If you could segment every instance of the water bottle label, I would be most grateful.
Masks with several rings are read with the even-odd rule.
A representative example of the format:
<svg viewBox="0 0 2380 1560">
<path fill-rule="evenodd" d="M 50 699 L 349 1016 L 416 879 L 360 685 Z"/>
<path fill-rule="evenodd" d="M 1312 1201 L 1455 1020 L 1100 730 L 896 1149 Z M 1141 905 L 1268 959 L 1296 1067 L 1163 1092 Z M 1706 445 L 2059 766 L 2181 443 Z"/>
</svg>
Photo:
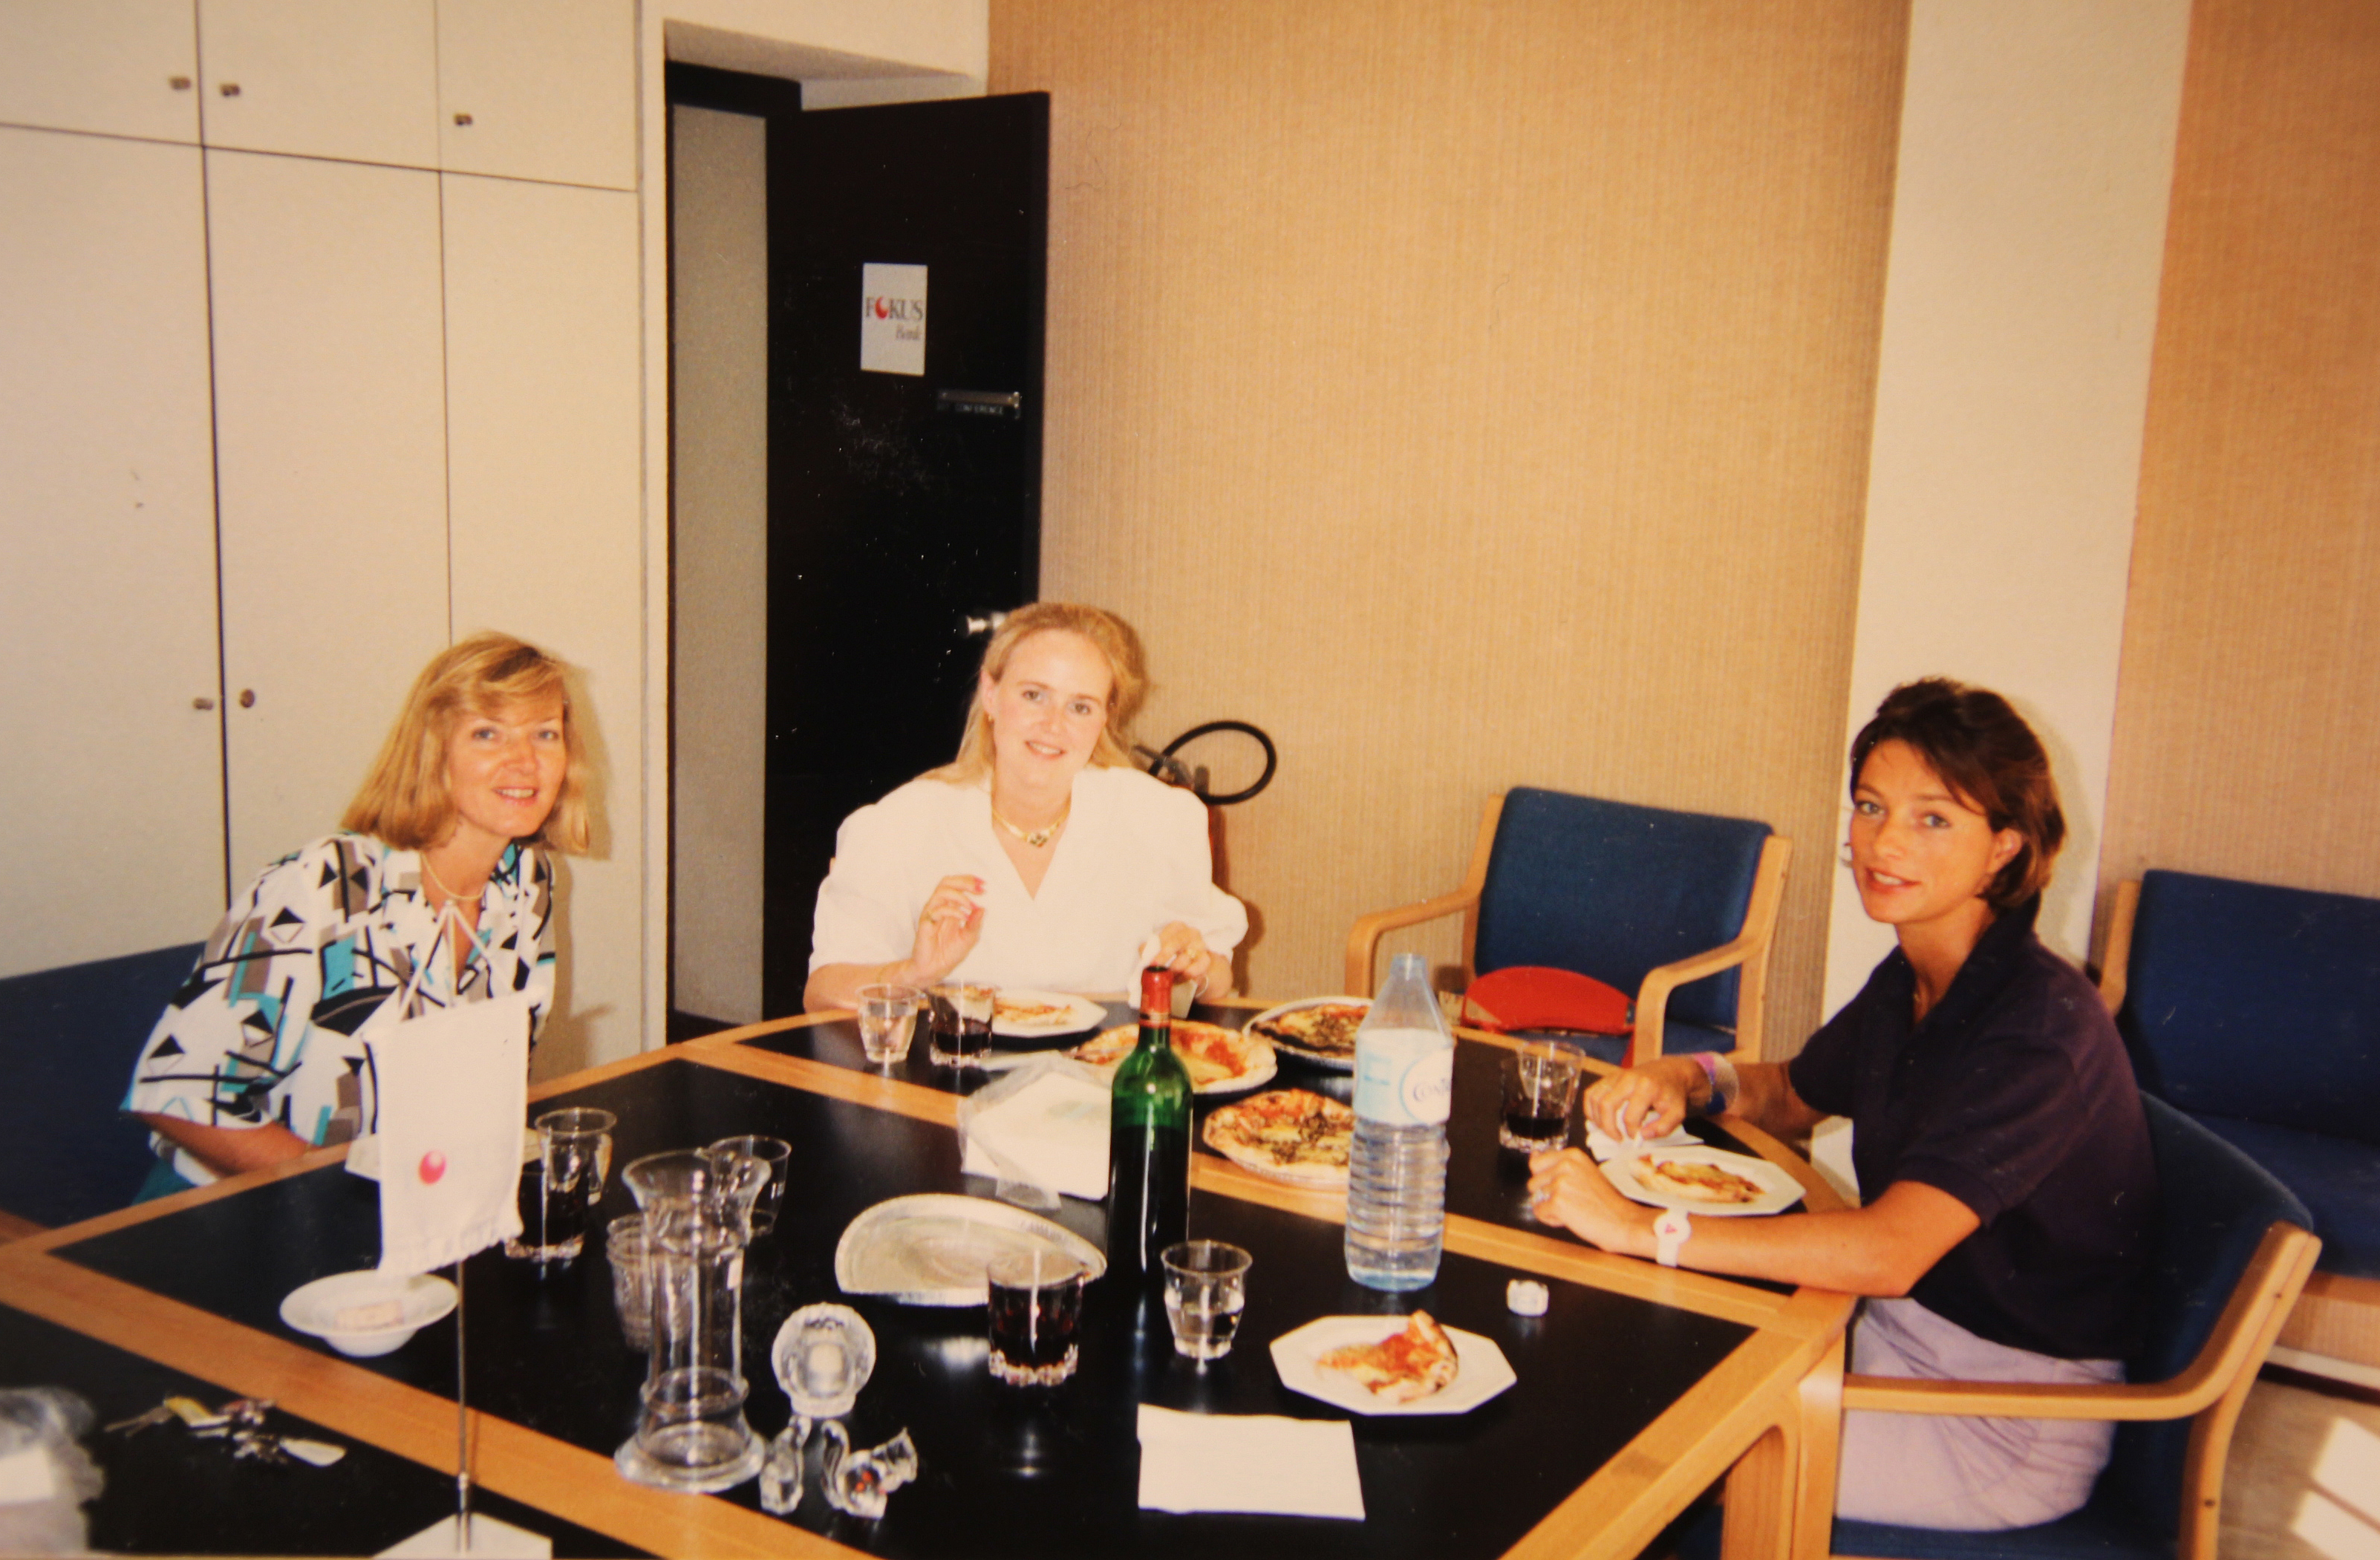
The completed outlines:
<svg viewBox="0 0 2380 1560">
<path fill-rule="evenodd" d="M 1442 1037 L 1427 1030 L 1371 1032 L 1363 1035 L 1358 1043 L 1354 1107 L 1358 1117 L 1389 1126 L 1443 1124 L 1450 1117 L 1453 1049 Z"/>
</svg>

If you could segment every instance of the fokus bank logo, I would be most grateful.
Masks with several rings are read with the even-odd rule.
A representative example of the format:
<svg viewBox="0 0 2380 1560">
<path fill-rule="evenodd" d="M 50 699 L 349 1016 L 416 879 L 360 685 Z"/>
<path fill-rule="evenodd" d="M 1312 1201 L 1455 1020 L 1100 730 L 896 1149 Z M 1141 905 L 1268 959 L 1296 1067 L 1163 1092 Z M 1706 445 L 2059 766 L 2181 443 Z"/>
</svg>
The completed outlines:
<svg viewBox="0 0 2380 1560">
<path fill-rule="evenodd" d="M 921 265 L 868 263 L 863 265 L 860 369 L 866 371 L 923 376 L 925 369 L 928 267 Z"/>
</svg>

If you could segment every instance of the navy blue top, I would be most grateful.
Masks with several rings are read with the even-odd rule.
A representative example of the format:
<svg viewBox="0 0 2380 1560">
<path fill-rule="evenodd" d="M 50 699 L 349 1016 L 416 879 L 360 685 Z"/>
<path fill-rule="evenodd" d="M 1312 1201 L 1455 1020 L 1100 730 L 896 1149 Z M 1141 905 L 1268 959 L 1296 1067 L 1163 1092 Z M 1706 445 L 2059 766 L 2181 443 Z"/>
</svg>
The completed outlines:
<svg viewBox="0 0 2380 1560">
<path fill-rule="evenodd" d="M 1934 1010 L 1913 1026 L 1914 971 L 1898 948 L 1788 1067 L 1793 1089 L 1815 1109 L 1852 1119 L 1854 1168 L 1864 1201 L 1872 1203 L 1895 1181 L 1916 1180 L 1954 1196 L 1977 1215 L 1981 1226 L 1946 1253 L 1910 1292 L 1927 1308 L 1989 1341 L 2065 1359 L 2115 1359 L 2131 1351 L 2134 1306 L 2149 1258 L 2157 1192 L 2155 1165 L 2136 1082 L 2117 1030 L 2092 985 L 2032 935 L 2038 899 L 2003 914 L 1986 930 Z"/>
</svg>

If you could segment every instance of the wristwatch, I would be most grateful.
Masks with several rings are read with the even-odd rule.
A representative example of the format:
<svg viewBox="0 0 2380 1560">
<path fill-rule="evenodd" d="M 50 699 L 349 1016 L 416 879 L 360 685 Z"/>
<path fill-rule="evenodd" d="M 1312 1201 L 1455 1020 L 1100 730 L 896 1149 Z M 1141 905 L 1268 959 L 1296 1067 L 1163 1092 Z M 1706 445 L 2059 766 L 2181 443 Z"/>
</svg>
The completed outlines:
<svg viewBox="0 0 2380 1560">
<path fill-rule="evenodd" d="M 1659 1265 L 1671 1268 L 1678 1267 L 1680 1250 L 1693 1234 L 1690 1216 L 1683 1211 L 1672 1209 L 1662 1212 L 1653 1227 L 1657 1239 L 1656 1259 Z"/>
</svg>

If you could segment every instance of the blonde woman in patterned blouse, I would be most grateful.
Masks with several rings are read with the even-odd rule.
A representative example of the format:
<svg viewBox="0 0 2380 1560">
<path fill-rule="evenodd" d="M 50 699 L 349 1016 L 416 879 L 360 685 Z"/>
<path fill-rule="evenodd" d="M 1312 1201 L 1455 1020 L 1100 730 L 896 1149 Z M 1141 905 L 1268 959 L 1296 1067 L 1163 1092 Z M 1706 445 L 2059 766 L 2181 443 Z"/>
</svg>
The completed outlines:
<svg viewBox="0 0 2380 1560">
<path fill-rule="evenodd" d="M 584 853 L 589 838 L 582 747 L 568 706 L 561 663 L 511 635 L 483 632 L 450 647 L 423 670 L 363 786 L 334 833 L 266 869 L 233 904 L 145 1045 L 124 1106 L 152 1131 L 161 1160 L 143 1198 L 272 1164 L 371 1131 L 376 1107 L 367 1045 L 390 1024 L 449 1005 L 526 992 L 532 1007 L 532 1040 L 553 993 L 552 852 Z"/>
</svg>

